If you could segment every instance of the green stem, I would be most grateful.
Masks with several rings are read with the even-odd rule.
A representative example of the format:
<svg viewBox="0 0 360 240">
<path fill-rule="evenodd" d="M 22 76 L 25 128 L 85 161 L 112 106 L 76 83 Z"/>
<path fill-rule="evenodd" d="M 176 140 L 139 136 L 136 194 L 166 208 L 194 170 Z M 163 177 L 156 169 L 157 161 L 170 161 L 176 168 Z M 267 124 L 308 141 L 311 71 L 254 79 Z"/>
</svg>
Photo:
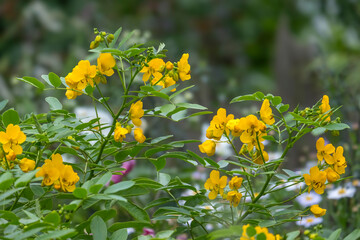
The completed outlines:
<svg viewBox="0 0 360 240">
<path fill-rule="evenodd" d="M 238 152 L 235 147 L 233 143 L 230 139 L 228 135 L 225 132 L 225 135 L 232 147 L 237 157 L 238 156 L 240 157 Z M 252 200 L 255 196 L 252 188 L 252 186 L 248 175 L 246 175 L 246 178 L 248 183 L 249 189 L 250 187 L 251 196 Z M 245 167 L 242 167 L 243 171 L 246 172 L 246 171 Z"/>
</svg>

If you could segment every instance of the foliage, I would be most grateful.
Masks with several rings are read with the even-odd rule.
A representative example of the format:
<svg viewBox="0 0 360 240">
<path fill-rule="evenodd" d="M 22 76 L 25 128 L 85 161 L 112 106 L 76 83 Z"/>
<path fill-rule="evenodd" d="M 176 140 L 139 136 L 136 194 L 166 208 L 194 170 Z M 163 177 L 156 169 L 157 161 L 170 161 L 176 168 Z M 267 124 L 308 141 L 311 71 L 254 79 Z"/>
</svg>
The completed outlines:
<svg viewBox="0 0 360 240">
<path fill-rule="evenodd" d="M 201 115 L 210 114 L 206 107 L 193 103 L 175 102 L 174 98 L 192 87 L 183 87 L 183 81 L 192 81 L 188 54 L 184 53 L 178 62 L 164 61 L 166 51 L 164 43 L 157 47 L 144 47 L 143 43 L 127 44 L 133 33 L 123 35 L 121 27 L 113 34 L 95 30 L 96 37 L 90 45 L 91 51 L 97 57 L 97 65 L 93 65 L 87 60 L 81 60 L 65 78 L 52 73 L 41 76 L 44 81 L 31 77 L 17 78 L 43 91 L 63 91 L 67 98 L 72 100 L 85 96 L 91 99 L 96 113 L 95 118 L 85 120 L 66 110 L 58 99 L 52 96 L 45 98 L 51 111 L 40 114 L 31 113 L 21 117 L 13 108 L 3 111 L 0 136 L 2 167 L 0 178 L 0 197 L 2 208 L 0 222 L 0 230 L 5 239 L 128 239 L 127 228 L 134 228 L 135 232 L 129 237 L 140 239 L 172 239 L 182 235 L 194 239 L 215 239 L 227 237 L 266 239 L 280 239 L 279 235 L 271 233 L 268 228 L 296 221 L 309 214 L 309 207 L 300 211 L 292 208 L 291 201 L 312 188 L 319 194 L 323 193 L 326 184 L 344 180 L 339 176 L 345 172 L 346 164 L 341 145 L 336 148 L 330 143 L 316 145 L 319 156 L 318 165 L 310 170 L 310 174 L 301 175 L 287 169 L 280 169 L 289 150 L 306 134 L 311 133 L 317 136 L 328 131 L 339 131 L 349 127 L 331 116 L 340 108 L 331 108 L 326 95 L 312 107 L 301 109 L 284 104 L 281 97 L 259 92 L 234 98 L 231 102 L 255 101 L 263 102 L 259 112 L 238 119 L 221 107 L 211 122 L 206 134 L 207 141 L 199 145 L 199 150 L 209 156 L 215 155 L 217 144 L 224 142 L 230 145 L 235 154 L 231 159 L 216 161 L 208 157 L 203 157 L 192 151 L 182 149 L 185 144 L 199 142 L 195 140 L 170 141 L 171 136 L 159 136 L 153 139 L 147 138 L 142 128 L 144 118 L 159 118 L 177 122 Z M 210 177 L 200 189 L 176 176 L 167 173 L 166 164 L 174 160 L 211 169 Z M 127 174 L 133 167 L 134 160 L 150 162 L 157 172 L 123 181 L 116 176 Z M 115 75 L 122 86 L 117 97 L 122 100 L 121 106 L 112 106 L 109 97 L 102 94 L 102 84 L 112 84 L 107 78 Z M 307 187 L 281 201 L 266 199 L 266 195 L 275 195 L 298 182 L 306 182 Z M 278 159 L 269 159 L 266 141 L 278 147 L 282 153 Z M 110 124 L 102 123 L 98 109 L 101 105 L 113 118 Z M 216 223 L 220 226 L 212 232 L 205 227 L 209 223 Z M 282 236 L 288 239 L 295 239 L 300 233 L 295 232 Z M 178 195 L 179 188 L 193 192 L 186 196 Z M 0 102 L 1 111 L 5 109 L 7 100 Z M 315 215 L 324 214 L 321 209 L 316 208 Z M 154 98 L 159 99 L 154 106 L 149 100 Z M 155 234 L 147 229 L 156 229 Z M 70 155 L 74 160 L 66 160 Z M 229 183 L 226 176 L 232 177 Z M 356 229 L 353 235 L 359 235 Z"/>
</svg>

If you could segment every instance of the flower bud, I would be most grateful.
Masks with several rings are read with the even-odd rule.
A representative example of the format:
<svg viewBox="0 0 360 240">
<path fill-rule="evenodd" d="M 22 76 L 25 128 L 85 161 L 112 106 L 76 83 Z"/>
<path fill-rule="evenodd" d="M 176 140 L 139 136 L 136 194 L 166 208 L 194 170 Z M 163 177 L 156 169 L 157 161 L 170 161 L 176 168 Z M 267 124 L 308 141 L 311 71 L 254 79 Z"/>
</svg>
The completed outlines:
<svg viewBox="0 0 360 240">
<path fill-rule="evenodd" d="M 95 42 L 100 42 L 104 39 L 100 38 L 102 37 L 98 35 L 97 37 L 96 35 Z"/>
<path fill-rule="evenodd" d="M 102 31 L 101 34 L 102 36 L 106 36 L 106 32 Z"/>
<path fill-rule="evenodd" d="M 334 136 L 339 136 L 339 131 L 338 130 L 334 130 L 330 132 L 332 133 L 331 134 Z"/>
<path fill-rule="evenodd" d="M 109 34 L 107 37 L 107 40 L 110 44 L 114 39 L 114 35 L 113 34 Z"/>
</svg>

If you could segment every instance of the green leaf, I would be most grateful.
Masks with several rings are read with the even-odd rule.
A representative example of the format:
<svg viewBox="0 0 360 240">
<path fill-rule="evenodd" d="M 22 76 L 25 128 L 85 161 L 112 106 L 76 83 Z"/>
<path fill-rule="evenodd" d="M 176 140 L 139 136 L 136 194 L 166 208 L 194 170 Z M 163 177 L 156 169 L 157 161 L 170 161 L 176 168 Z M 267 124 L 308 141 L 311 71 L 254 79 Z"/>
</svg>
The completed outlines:
<svg viewBox="0 0 360 240">
<path fill-rule="evenodd" d="M 118 183 L 117 183 L 108 187 L 104 192 L 106 194 L 116 193 L 116 192 L 127 189 L 133 186 L 136 183 L 133 181 L 123 181 Z"/>
<path fill-rule="evenodd" d="M 188 154 L 189 154 L 201 164 L 204 166 L 206 165 L 206 163 L 203 159 L 203 158 L 200 157 L 200 156 L 189 150 L 187 150 Z"/>
<path fill-rule="evenodd" d="M 209 158 L 205 157 L 204 156 L 205 161 L 211 165 L 212 166 L 218 169 L 220 166 L 213 160 Z"/>
<path fill-rule="evenodd" d="M 75 229 L 62 229 L 64 230 L 60 230 L 50 231 L 44 234 L 43 234 L 36 238 L 36 240 L 44 240 L 61 239 L 67 239 L 71 238 L 71 237 L 76 235 L 76 233 L 77 233 Z"/>
<path fill-rule="evenodd" d="M 167 115 L 169 112 L 173 111 L 176 107 L 175 105 L 171 104 L 166 104 L 162 106 L 161 105 L 160 110 L 163 115 Z"/>
<path fill-rule="evenodd" d="M 156 160 L 150 160 L 151 163 L 156 167 L 157 171 L 159 171 L 163 169 L 165 167 L 166 163 L 166 158 L 159 158 Z"/>
<path fill-rule="evenodd" d="M 5 172 L 0 175 L 0 191 L 2 191 L 8 189 L 12 184 L 15 180 L 12 175 L 11 172 Z"/>
<path fill-rule="evenodd" d="M 19 124 L 20 120 L 18 113 L 14 110 L 12 109 L 8 109 L 10 110 L 5 111 L 2 116 L 3 119 L 2 120 L 5 126 L 9 126 L 7 125 L 12 124 L 16 125 Z"/>
<path fill-rule="evenodd" d="M 41 82 L 35 78 L 33 77 L 28 77 L 26 76 L 22 78 L 16 78 L 19 80 L 27 83 L 33 86 L 42 90 L 45 88 L 45 85 Z"/>
<path fill-rule="evenodd" d="M 170 138 L 174 136 L 172 135 L 168 135 L 166 136 L 158 137 L 154 139 L 152 139 L 151 144 L 156 144 L 162 141 Z"/>
<path fill-rule="evenodd" d="M 109 231 L 113 232 L 114 231 L 119 230 L 117 229 L 122 229 L 132 227 L 138 229 L 142 229 L 144 227 L 152 227 L 152 224 L 150 222 L 138 221 L 128 221 L 126 222 L 119 222 L 115 223 L 111 226 L 109 227 Z"/>
<path fill-rule="evenodd" d="M 128 229 L 120 229 L 116 231 L 111 235 L 110 240 L 127 240 L 128 235 L 127 230 Z"/>
<path fill-rule="evenodd" d="M 170 96 L 169 99 L 171 99 L 183 92 L 195 86 L 196 85 L 193 85 L 189 86 L 180 90 L 177 91 Z"/>
<path fill-rule="evenodd" d="M 326 129 L 331 131 L 336 130 L 341 130 L 345 129 L 350 128 L 347 124 L 341 123 L 334 123 L 324 126 L 325 129 L 326 127 Z"/>
<path fill-rule="evenodd" d="M 281 105 L 283 106 L 279 107 L 279 111 L 282 113 L 286 112 L 289 108 L 289 104 L 284 104 L 286 105 Z"/>
<path fill-rule="evenodd" d="M 15 182 L 15 187 L 22 187 L 26 185 L 32 180 L 30 179 L 33 179 L 38 170 L 36 170 L 26 173 L 22 174 Z"/>
<path fill-rule="evenodd" d="M 112 176 L 112 173 L 110 172 L 105 173 L 99 180 L 98 180 L 96 184 L 99 184 L 104 185 L 109 182 Z"/>
<path fill-rule="evenodd" d="M 326 130 L 326 128 L 324 127 L 318 127 L 314 129 L 310 132 L 315 136 L 317 136 L 323 134 Z"/>
<path fill-rule="evenodd" d="M 95 194 L 97 194 L 103 186 L 104 185 L 98 184 L 94 184 L 96 185 L 93 185 L 89 188 L 89 192 Z"/>
<path fill-rule="evenodd" d="M 0 111 L 2 111 L 4 109 L 8 102 L 7 98 L 6 100 L 1 101 L 0 104 Z"/>
<path fill-rule="evenodd" d="M 129 214 L 134 217 L 135 220 L 142 221 L 150 222 L 150 219 L 146 211 L 145 211 L 141 208 L 134 204 L 130 202 L 120 202 L 119 200 L 118 204 L 127 211 L 128 211 Z"/>
<path fill-rule="evenodd" d="M 232 99 L 230 103 L 240 102 L 247 101 L 259 101 L 262 99 L 258 98 L 257 93 L 253 94 L 251 94 L 239 96 Z"/>
<path fill-rule="evenodd" d="M 79 187 L 75 188 L 75 189 L 72 194 L 76 197 L 81 199 L 85 199 L 87 196 L 87 190 L 84 188 Z"/>
<path fill-rule="evenodd" d="M 122 39 L 117 48 L 120 49 L 123 44 L 129 40 L 134 33 L 134 31 L 133 31 L 129 33 Z"/>
<path fill-rule="evenodd" d="M 18 225 L 19 223 L 19 219 L 13 212 L 2 210 L 0 210 L 0 218 L 4 219 L 8 221 L 9 221 L 10 224 Z"/>
<path fill-rule="evenodd" d="M 360 237 L 360 229 L 355 229 L 355 230 L 344 238 L 344 240 L 352 240 L 359 239 Z"/>
<path fill-rule="evenodd" d="M 50 83 L 56 88 L 60 86 L 61 85 L 61 81 L 59 77 L 59 76 L 52 72 L 51 71 L 48 75 Z"/>
<path fill-rule="evenodd" d="M 265 233 L 261 233 L 256 236 L 256 240 L 266 240 L 267 239 Z"/>
<path fill-rule="evenodd" d="M 47 222 L 53 224 L 56 228 L 60 223 L 61 221 L 60 216 L 56 211 L 52 211 L 52 212 L 45 216 L 44 221 L 45 222 Z"/>
<path fill-rule="evenodd" d="M 115 160 L 118 162 L 121 162 L 126 159 L 129 155 L 131 151 L 131 149 L 126 149 L 128 150 L 123 150 L 118 152 L 115 156 Z"/>
<path fill-rule="evenodd" d="M 96 240 L 102 240 L 107 239 L 107 227 L 105 223 L 101 217 L 97 216 L 96 216 L 91 220 L 90 227 L 91 231 L 93 235 L 93 239 Z"/>
<path fill-rule="evenodd" d="M 277 222 L 273 220 L 266 220 L 259 223 L 260 228 L 261 227 L 269 227 L 275 225 Z"/>
<path fill-rule="evenodd" d="M 254 227 L 250 226 L 246 228 L 246 233 L 248 237 L 252 237 L 256 235 L 256 231 Z"/>
<path fill-rule="evenodd" d="M 272 103 L 275 107 L 276 106 L 282 102 L 282 98 L 279 96 L 275 96 L 274 98 L 273 96 Z"/>
<path fill-rule="evenodd" d="M 342 231 L 342 229 L 340 228 L 335 231 L 333 232 L 332 233 L 327 239 L 328 240 L 338 240 Z"/>
<path fill-rule="evenodd" d="M 171 179 L 170 175 L 163 173 L 159 173 L 159 183 L 163 185 L 164 186 L 165 186 L 169 183 Z"/>
<path fill-rule="evenodd" d="M 50 109 L 53 110 L 60 110 L 62 109 L 62 105 L 58 99 L 54 97 L 46 97 L 45 100 L 50 105 Z"/>
<path fill-rule="evenodd" d="M 152 94 L 155 96 L 165 99 L 165 100 L 169 100 L 169 96 L 161 92 L 155 91 L 151 91 L 151 95 Z"/>
<path fill-rule="evenodd" d="M 184 103 L 180 103 L 176 105 L 179 107 L 183 107 L 189 109 L 195 109 L 202 110 L 206 110 L 207 108 L 198 104 Z"/>
</svg>

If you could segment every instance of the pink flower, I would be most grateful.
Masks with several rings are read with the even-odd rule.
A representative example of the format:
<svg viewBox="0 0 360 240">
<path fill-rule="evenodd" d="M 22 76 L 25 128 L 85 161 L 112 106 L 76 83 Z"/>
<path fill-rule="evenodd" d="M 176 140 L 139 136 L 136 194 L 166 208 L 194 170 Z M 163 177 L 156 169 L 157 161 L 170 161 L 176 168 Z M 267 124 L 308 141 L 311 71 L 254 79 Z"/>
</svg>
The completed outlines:
<svg viewBox="0 0 360 240">
<path fill-rule="evenodd" d="M 149 235 L 151 235 L 149 236 L 155 237 L 155 231 L 153 229 L 149 228 L 143 228 L 143 235 L 146 235 L 144 236 Z"/>
<path fill-rule="evenodd" d="M 122 168 L 126 169 L 122 171 L 115 171 L 123 174 L 121 175 L 122 174 L 117 175 L 117 174 L 112 175 L 110 182 L 106 185 L 109 185 L 111 181 L 113 183 L 118 183 L 122 181 L 123 177 L 127 175 L 134 167 L 136 163 L 136 162 L 134 159 L 123 163 L 121 167 Z"/>
</svg>

